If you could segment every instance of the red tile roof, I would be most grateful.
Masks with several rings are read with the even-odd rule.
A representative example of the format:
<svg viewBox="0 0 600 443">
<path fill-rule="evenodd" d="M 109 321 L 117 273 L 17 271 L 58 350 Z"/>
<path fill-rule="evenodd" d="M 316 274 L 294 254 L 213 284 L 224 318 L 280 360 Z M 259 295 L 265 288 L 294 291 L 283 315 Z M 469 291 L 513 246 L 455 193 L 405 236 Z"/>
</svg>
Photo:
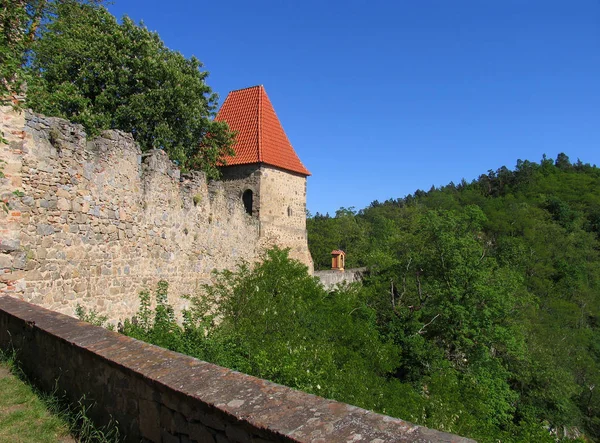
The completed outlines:
<svg viewBox="0 0 600 443">
<path fill-rule="evenodd" d="M 237 140 L 233 148 L 237 152 L 235 156 L 225 156 L 226 165 L 236 165 L 258 163 L 263 163 L 308 176 L 310 173 L 301 162 L 287 137 L 263 86 L 260 85 L 230 92 L 216 116 L 215 121 L 226 121 L 232 131 L 237 131 Z"/>
<path fill-rule="evenodd" d="M 330 253 L 333 255 L 343 255 L 341 254 L 345 255 L 345 252 L 341 250 L 334 250 Z"/>
</svg>

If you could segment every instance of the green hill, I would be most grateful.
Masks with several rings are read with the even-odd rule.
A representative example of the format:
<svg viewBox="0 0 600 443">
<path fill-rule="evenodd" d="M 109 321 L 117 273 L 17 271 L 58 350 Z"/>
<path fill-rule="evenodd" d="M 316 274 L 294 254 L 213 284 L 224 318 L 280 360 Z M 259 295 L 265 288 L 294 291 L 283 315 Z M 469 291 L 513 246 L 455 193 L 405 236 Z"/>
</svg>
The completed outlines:
<svg viewBox="0 0 600 443">
<path fill-rule="evenodd" d="M 342 248 L 347 254 L 347 267 L 368 266 L 372 271 L 364 283 L 370 306 L 376 309 L 379 331 L 394 342 L 401 355 L 393 378 L 409 385 L 427 401 L 421 412 L 420 423 L 491 441 L 540 441 L 531 429 L 549 429 L 559 437 L 577 437 L 579 433 L 596 440 L 600 437 L 600 168 L 579 162 L 571 164 L 568 157 L 561 153 L 555 161 L 543 157 L 540 163 L 519 160 L 514 171 L 504 167 L 480 176 L 477 180 L 421 191 L 402 198 L 373 203 L 363 210 L 340 208 L 333 217 L 318 214 L 308 219 L 309 246 L 317 269 L 326 269 L 330 262 L 330 250 Z"/>
</svg>

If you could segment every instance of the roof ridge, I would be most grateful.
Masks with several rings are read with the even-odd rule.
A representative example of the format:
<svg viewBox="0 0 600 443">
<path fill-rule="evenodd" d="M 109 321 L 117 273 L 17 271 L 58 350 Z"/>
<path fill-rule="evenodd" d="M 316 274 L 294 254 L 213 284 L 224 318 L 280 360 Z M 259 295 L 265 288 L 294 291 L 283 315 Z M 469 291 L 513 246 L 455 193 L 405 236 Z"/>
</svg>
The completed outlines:
<svg viewBox="0 0 600 443">
<path fill-rule="evenodd" d="M 258 158 L 259 162 L 263 162 L 262 141 L 263 136 L 262 131 L 262 97 L 265 89 L 259 86 L 258 109 Z"/>
<path fill-rule="evenodd" d="M 260 84 L 259 85 L 255 85 L 243 88 L 232 90 L 228 93 L 230 94 L 234 92 L 237 92 L 246 90 L 256 88 L 264 88 L 264 85 Z"/>
</svg>

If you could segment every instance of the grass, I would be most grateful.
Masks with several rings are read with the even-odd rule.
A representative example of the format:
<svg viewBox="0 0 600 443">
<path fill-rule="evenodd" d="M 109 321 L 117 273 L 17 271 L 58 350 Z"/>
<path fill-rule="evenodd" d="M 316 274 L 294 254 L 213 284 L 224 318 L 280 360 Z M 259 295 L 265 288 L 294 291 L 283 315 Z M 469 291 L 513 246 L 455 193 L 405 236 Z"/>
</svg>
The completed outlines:
<svg viewBox="0 0 600 443">
<path fill-rule="evenodd" d="M 69 431 L 70 429 L 68 422 L 62 416 L 51 413 L 47 404 L 47 399 L 40 398 L 31 386 L 25 383 L 11 372 L 11 364 L 6 362 L 0 362 L 0 442 L 33 442 L 75 442 Z"/>
<path fill-rule="evenodd" d="M 116 443 L 121 440 L 118 430 L 114 424 L 101 428 L 95 426 L 87 415 L 88 407 L 84 403 L 84 397 L 75 406 L 65 404 L 55 393 L 51 394 L 42 393 L 30 384 L 18 366 L 14 354 L 3 353 L 0 349 L 0 443 L 6 442 L 15 443 L 53 443 L 57 442 L 68 443 L 80 442 L 85 443 Z"/>
</svg>

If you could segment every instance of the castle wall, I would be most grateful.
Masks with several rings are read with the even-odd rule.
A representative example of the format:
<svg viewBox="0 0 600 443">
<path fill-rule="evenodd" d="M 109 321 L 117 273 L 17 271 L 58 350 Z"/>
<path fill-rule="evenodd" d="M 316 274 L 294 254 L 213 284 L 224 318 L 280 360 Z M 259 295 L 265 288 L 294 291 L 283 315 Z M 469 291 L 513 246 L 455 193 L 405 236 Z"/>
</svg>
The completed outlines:
<svg viewBox="0 0 600 443">
<path fill-rule="evenodd" d="M 318 278 L 323 285 L 328 290 L 333 290 L 338 284 L 360 282 L 362 281 L 364 276 L 367 272 L 366 266 L 361 268 L 345 269 L 344 271 L 336 270 L 329 270 L 315 271 L 313 275 Z"/>
<path fill-rule="evenodd" d="M 290 248 L 290 257 L 299 260 L 308 266 L 311 274 L 313 270 L 313 264 L 307 245 L 306 218 L 306 177 L 301 175 L 266 165 L 261 165 L 261 172 L 260 193 L 262 197 L 259 217 L 261 224 L 261 247 L 274 244 L 283 245 Z"/>
<path fill-rule="evenodd" d="M 56 118 L 48 118 L 27 112 L 19 113 L 3 107 L 0 111 L 0 127 L 9 143 L 0 145 L 0 194 L 3 201 L 0 210 L 0 291 L 72 316 L 77 303 L 108 315 L 114 320 L 132 316 L 137 311 L 139 291 L 144 288 L 152 289 L 160 278 L 168 280 L 171 295 L 194 293 L 202 283 L 209 283 L 212 269 L 232 269 L 238 259 L 253 260 L 259 255 L 259 220 L 246 214 L 239 196 L 229 195 L 226 184 L 218 182 L 207 183 L 202 173 L 182 176 L 160 149 L 143 155 L 130 135 L 117 131 L 107 131 L 95 140 L 88 139 L 81 126 Z M 183 308 L 186 301 L 172 299 L 177 310 Z"/>
<path fill-rule="evenodd" d="M 237 197 L 241 200 L 243 192 L 248 189 L 252 190 L 254 196 L 253 207 L 253 216 L 258 218 L 260 222 L 260 250 L 264 249 L 274 245 L 290 248 L 290 256 L 306 264 L 312 273 L 313 263 L 307 245 L 306 218 L 306 176 L 263 164 L 229 166 L 222 169 L 223 177 L 223 185 L 228 193 Z"/>
</svg>

